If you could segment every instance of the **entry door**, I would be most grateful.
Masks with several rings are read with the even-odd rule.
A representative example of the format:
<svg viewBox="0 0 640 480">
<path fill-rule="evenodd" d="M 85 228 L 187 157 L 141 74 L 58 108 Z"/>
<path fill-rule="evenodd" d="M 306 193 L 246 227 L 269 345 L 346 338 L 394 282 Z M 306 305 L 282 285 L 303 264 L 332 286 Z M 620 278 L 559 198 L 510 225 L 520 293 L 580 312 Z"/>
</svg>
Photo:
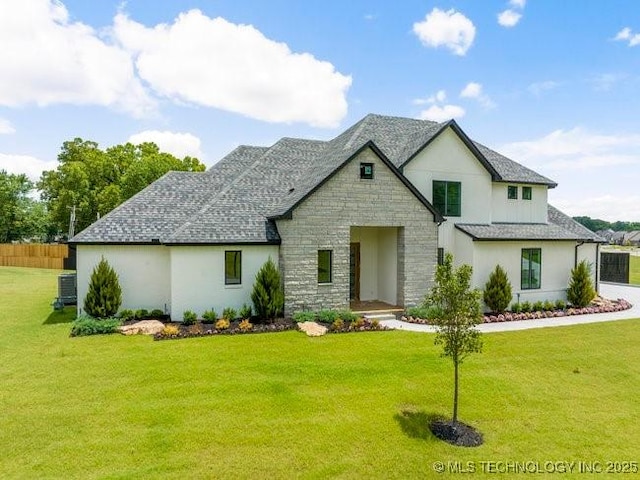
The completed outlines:
<svg viewBox="0 0 640 480">
<path fill-rule="evenodd" d="M 350 243 L 350 299 L 360 301 L 360 243 Z"/>
</svg>

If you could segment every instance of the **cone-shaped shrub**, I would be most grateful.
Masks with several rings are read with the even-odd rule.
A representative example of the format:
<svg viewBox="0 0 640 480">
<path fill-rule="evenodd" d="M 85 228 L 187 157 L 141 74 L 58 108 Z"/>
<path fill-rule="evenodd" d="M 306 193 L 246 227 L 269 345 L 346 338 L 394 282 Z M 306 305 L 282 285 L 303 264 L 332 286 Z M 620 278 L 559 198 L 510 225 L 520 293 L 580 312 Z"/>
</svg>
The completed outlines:
<svg viewBox="0 0 640 480">
<path fill-rule="evenodd" d="M 567 294 L 567 299 L 574 307 L 581 308 L 588 306 L 595 297 L 596 294 L 591 277 L 591 270 L 589 264 L 583 259 L 571 272 L 571 278 Z"/>
<path fill-rule="evenodd" d="M 99 263 L 94 269 L 91 275 L 89 288 L 84 300 L 84 309 L 87 314 L 95 318 L 105 318 L 114 316 L 118 310 L 122 302 L 121 295 L 121 289 L 116 272 L 113 269 L 103 257 Z"/>
<path fill-rule="evenodd" d="M 499 264 L 491 274 L 485 286 L 483 297 L 484 302 L 489 309 L 494 312 L 504 312 L 510 304 L 512 297 L 512 288 L 506 273 Z"/>
<path fill-rule="evenodd" d="M 284 297 L 281 286 L 280 274 L 270 257 L 267 262 L 263 265 L 257 274 L 251 296 L 256 316 L 265 321 L 271 321 L 283 313 Z"/>
</svg>

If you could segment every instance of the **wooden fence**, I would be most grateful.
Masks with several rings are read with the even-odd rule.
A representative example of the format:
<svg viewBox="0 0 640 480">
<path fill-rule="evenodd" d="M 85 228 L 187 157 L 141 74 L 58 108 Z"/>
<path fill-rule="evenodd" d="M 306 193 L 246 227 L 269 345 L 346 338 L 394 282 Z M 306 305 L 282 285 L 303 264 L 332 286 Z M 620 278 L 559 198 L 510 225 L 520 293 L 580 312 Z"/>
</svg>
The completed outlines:
<svg viewBox="0 0 640 480">
<path fill-rule="evenodd" d="M 67 244 L 0 244 L 0 266 L 30 267 L 35 268 L 64 269 L 64 260 L 69 254 L 69 250 Z"/>
</svg>

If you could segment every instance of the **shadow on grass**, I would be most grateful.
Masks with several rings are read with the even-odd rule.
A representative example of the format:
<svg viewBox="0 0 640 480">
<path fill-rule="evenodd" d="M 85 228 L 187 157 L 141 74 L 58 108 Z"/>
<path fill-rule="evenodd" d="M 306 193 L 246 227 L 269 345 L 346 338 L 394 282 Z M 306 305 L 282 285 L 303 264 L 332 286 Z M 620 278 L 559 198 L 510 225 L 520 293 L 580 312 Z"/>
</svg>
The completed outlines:
<svg viewBox="0 0 640 480">
<path fill-rule="evenodd" d="M 408 437 L 430 441 L 438 441 L 437 437 L 432 433 L 429 427 L 431 423 L 437 420 L 442 420 L 446 418 L 441 415 L 417 410 L 411 407 L 402 407 L 400 412 L 394 415 L 394 418 L 401 428 L 402 430 Z"/>
<path fill-rule="evenodd" d="M 75 319 L 76 315 L 76 306 L 65 306 L 63 310 L 59 311 L 55 310 L 47 317 L 43 323 L 43 325 L 48 325 L 70 323 Z"/>
</svg>

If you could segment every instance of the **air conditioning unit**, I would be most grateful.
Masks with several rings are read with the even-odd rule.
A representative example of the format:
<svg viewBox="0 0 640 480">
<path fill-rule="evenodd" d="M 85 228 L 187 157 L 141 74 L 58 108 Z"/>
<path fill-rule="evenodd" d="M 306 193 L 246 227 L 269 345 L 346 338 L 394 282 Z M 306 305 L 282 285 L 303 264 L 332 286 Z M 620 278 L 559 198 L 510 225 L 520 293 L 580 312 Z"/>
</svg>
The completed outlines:
<svg viewBox="0 0 640 480">
<path fill-rule="evenodd" d="M 53 306 L 57 309 L 61 309 L 66 305 L 73 305 L 77 304 L 77 276 L 75 273 L 71 274 L 66 273 L 58 275 L 58 296 Z"/>
</svg>

